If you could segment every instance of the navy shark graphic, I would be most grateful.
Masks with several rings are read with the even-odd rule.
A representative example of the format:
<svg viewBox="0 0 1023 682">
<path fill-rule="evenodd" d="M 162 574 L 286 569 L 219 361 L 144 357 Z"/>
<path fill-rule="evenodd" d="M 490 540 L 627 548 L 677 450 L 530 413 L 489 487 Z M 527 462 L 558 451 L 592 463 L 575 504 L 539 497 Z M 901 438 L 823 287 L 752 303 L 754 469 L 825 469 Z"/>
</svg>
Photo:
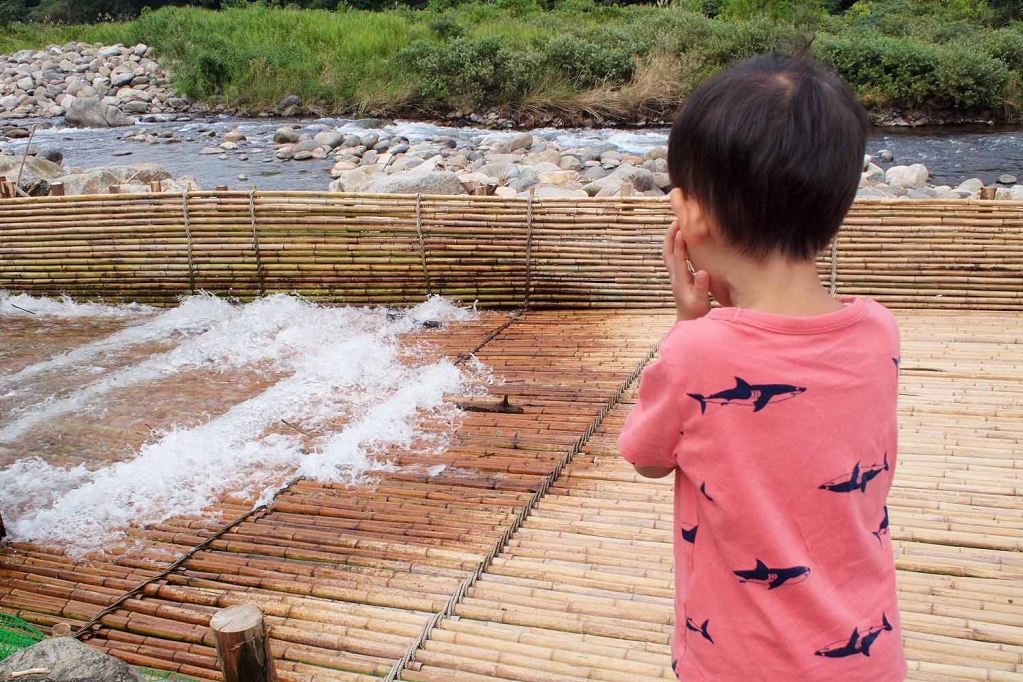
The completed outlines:
<svg viewBox="0 0 1023 682">
<path fill-rule="evenodd" d="M 739 578 L 741 583 L 754 582 L 767 584 L 770 591 L 793 581 L 800 582 L 810 575 L 810 567 L 800 566 L 785 568 L 770 568 L 762 561 L 757 559 L 755 568 L 751 570 L 736 570 L 732 572 Z"/>
<path fill-rule="evenodd" d="M 902 358 L 892 358 L 893 362 L 897 370 L 900 369 L 901 359 Z"/>
<path fill-rule="evenodd" d="M 706 640 L 713 644 L 714 642 L 708 630 L 709 623 L 709 619 L 704 621 L 701 625 L 697 625 L 695 621 L 691 618 L 687 617 L 686 624 L 686 628 L 689 630 L 700 633 Z"/>
<path fill-rule="evenodd" d="M 706 488 L 706 482 L 702 482 L 700 489 L 700 492 L 706 497 L 708 501 L 714 502 L 714 499 L 707 493 Z"/>
<path fill-rule="evenodd" d="M 868 484 L 884 471 L 888 471 L 890 467 L 887 458 L 887 452 L 885 452 L 883 463 L 861 468 L 859 461 L 849 476 L 830 481 L 819 486 L 820 489 L 838 493 L 846 493 L 858 490 L 865 493 Z"/>
<path fill-rule="evenodd" d="M 878 530 L 873 532 L 873 534 L 878 540 L 879 544 L 883 544 L 881 538 L 882 535 L 889 534 L 889 518 L 887 506 L 884 506 L 884 516 L 879 526 Z"/>
<path fill-rule="evenodd" d="M 673 660 L 671 665 L 673 673 L 674 673 L 677 679 L 678 676 L 678 672 L 677 668 L 678 662 L 677 660 Z"/>
<path fill-rule="evenodd" d="M 682 528 L 681 531 L 681 535 L 683 540 L 690 543 L 695 543 L 698 527 L 698 525 L 693 525 L 690 529 Z"/>
<path fill-rule="evenodd" d="M 751 384 L 736 376 L 736 387 L 706 396 L 689 392 L 688 396 L 699 402 L 701 407 L 701 414 L 705 414 L 708 404 L 715 404 L 725 406 L 735 405 L 752 406 L 754 412 L 758 412 L 765 408 L 769 403 L 781 402 L 792 398 L 806 391 L 806 388 L 785 384 Z"/>
<path fill-rule="evenodd" d="M 837 643 L 823 648 L 815 652 L 815 655 L 830 658 L 842 658 L 861 654 L 869 658 L 871 647 L 883 631 L 893 631 L 893 627 L 887 619 L 885 614 L 882 615 L 882 625 L 870 627 L 866 633 L 861 636 L 858 628 L 854 628 L 850 639 L 843 644 Z"/>
</svg>

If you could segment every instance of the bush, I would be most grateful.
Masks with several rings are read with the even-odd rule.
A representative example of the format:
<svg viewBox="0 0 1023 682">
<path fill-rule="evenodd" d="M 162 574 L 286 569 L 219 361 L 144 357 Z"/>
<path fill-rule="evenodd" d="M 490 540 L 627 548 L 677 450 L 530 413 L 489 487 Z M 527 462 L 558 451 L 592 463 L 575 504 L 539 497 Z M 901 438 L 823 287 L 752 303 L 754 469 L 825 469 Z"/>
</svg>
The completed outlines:
<svg viewBox="0 0 1023 682">
<path fill-rule="evenodd" d="M 544 49 L 544 61 L 548 69 L 564 76 L 573 84 L 582 87 L 595 87 L 605 85 L 619 85 L 630 79 L 635 71 L 635 60 L 633 53 L 620 48 L 588 41 L 575 36 L 562 36 L 549 42 Z"/>
<path fill-rule="evenodd" d="M 961 47 L 946 50 L 939 59 L 936 70 L 936 76 L 939 90 L 950 103 L 959 109 L 971 110 L 996 108 L 1001 104 L 1004 91 L 1010 79 L 1010 73 L 1003 62 L 971 49 Z"/>
<path fill-rule="evenodd" d="M 445 40 L 462 37 L 465 33 L 465 29 L 453 18 L 444 14 L 430 24 L 430 29 L 440 37 Z"/>
<path fill-rule="evenodd" d="M 435 106 L 451 104 L 467 107 L 500 103 L 511 99 L 532 74 L 521 72 L 531 67 L 528 63 L 505 50 L 501 42 L 495 38 L 470 39 L 460 38 L 444 44 L 418 40 L 397 55 L 397 62 L 414 75 L 419 97 Z"/>
<path fill-rule="evenodd" d="M 1002 62 L 1010 70 L 1023 72 L 1023 32 L 1016 28 L 1005 28 L 982 35 L 978 40 L 974 38 L 977 47 L 987 55 Z"/>
</svg>

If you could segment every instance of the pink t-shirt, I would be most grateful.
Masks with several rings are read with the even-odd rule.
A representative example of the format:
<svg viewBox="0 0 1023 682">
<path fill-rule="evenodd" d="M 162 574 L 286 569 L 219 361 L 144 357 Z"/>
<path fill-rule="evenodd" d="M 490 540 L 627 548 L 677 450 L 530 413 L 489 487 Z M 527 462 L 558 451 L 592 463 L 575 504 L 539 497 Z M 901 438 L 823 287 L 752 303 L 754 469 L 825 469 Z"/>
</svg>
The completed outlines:
<svg viewBox="0 0 1023 682">
<path fill-rule="evenodd" d="M 674 508 L 676 585 L 673 666 L 683 682 L 901 682 L 907 674 L 896 595 L 896 578 L 885 504 L 896 464 L 899 334 L 891 313 L 867 299 L 845 299 L 842 310 L 818 316 L 790 317 L 732 308 L 715 309 L 699 320 L 678 323 L 664 340 L 659 360 L 644 371 L 637 404 L 627 419 L 618 445 L 625 459 L 638 466 L 676 467 Z"/>
</svg>

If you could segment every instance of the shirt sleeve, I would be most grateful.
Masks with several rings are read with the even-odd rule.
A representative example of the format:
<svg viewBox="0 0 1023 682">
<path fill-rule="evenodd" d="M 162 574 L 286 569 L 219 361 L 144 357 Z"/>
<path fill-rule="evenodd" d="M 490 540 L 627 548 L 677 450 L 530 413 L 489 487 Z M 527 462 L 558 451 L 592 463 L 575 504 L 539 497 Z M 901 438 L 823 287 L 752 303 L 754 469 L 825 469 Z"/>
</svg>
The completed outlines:
<svg viewBox="0 0 1023 682">
<path fill-rule="evenodd" d="M 675 451 L 679 443 L 682 426 L 682 420 L 667 360 L 662 358 L 645 369 L 642 375 L 637 402 L 627 418 L 619 439 L 619 451 L 624 459 L 636 466 L 672 468 L 677 466 Z"/>
</svg>

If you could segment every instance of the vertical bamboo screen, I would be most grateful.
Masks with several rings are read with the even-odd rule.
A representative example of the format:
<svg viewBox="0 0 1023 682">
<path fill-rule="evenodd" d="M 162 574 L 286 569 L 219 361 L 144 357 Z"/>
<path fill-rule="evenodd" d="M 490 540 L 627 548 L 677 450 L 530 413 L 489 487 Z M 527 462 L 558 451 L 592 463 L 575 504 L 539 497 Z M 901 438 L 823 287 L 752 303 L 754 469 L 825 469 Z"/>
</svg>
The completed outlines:
<svg viewBox="0 0 1023 682">
<path fill-rule="evenodd" d="M 517 307 L 527 302 L 537 306 L 661 307 L 669 304 L 667 280 L 660 264 L 660 242 L 671 217 L 665 200 L 640 197 L 605 199 L 520 199 L 281 192 L 197 192 L 185 195 L 154 194 L 56 197 L 0 200 L 0 288 L 31 293 L 167 304 L 194 290 L 249 299 L 265 292 L 296 292 L 312 298 L 351 303 L 405 304 L 421 301 L 429 292 L 488 305 Z M 875 201 L 856 203 L 837 242 L 836 282 L 839 293 L 870 295 L 892 306 L 1023 310 L 1023 204 L 987 201 L 938 202 Z M 832 266 L 830 249 L 819 260 L 823 280 L 830 280 Z"/>
</svg>

